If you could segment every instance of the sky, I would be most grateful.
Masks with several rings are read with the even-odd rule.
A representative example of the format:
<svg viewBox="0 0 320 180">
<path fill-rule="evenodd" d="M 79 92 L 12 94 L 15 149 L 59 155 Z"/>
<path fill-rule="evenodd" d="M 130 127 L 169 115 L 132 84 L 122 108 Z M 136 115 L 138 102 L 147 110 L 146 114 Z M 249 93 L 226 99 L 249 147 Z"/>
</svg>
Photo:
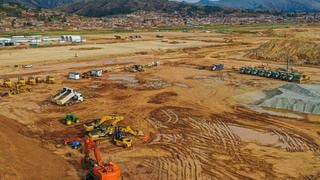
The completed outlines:
<svg viewBox="0 0 320 180">
<path fill-rule="evenodd" d="M 200 1 L 198 0 L 174 0 L 177 1 L 182 2 L 183 1 L 193 3 Z M 220 1 L 218 0 L 209 0 L 212 1 Z"/>
</svg>

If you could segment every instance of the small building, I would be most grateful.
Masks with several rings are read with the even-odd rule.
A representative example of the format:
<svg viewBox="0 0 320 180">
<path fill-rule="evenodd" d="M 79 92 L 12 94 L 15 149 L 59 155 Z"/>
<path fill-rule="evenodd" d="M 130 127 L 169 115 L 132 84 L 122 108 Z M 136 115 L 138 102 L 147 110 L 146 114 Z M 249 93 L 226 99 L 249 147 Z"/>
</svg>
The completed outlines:
<svg viewBox="0 0 320 180">
<path fill-rule="evenodd" d="M 82 38 L 80 35 L 63 35 L 62 37 L 61 35 L 61 40 L 64 41 L 66 41 L 74 43 L 81 43 L 86 41 L 83 39 Z"/>
<path fill-rule="evenodd" d="M 81 74 L 78 72 L 69 72 L 69 77 L 68 75 L 69 79 L 75 80 L 79 80 L 81 78 Z"/>
<path fill-rule="evenodd" d="M 15 45 L 15 42 L 13 41 L 11 40 L 13 39 L 7 38 L 0 38 L 0 46 L 11 46 Z"/>
<path fill-rule="evenodd" d="M 91 71 L 91 75 L 95 77 L 101 77 L 103 73 L 103 70 L 101 69 L 95 69 Z"/>
</svg>

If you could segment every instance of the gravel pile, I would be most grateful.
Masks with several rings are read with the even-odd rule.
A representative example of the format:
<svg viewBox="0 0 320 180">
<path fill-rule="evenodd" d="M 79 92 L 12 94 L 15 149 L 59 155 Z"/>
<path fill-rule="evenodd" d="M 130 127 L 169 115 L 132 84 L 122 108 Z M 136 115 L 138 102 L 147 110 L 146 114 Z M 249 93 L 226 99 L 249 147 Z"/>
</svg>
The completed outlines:
<svg viewBox="0 0 320 180">
<path fill-rule="evenodd" d="M 287 84 L 273 90 L 266 92 L 267 96 L 262 103 L 259 104 L 260 106 L 278 109 L 283 109 L 298 112 L 316 114 L 320 114 L 320 85 L 309 85 L 291 84 Z"/>
</svg>

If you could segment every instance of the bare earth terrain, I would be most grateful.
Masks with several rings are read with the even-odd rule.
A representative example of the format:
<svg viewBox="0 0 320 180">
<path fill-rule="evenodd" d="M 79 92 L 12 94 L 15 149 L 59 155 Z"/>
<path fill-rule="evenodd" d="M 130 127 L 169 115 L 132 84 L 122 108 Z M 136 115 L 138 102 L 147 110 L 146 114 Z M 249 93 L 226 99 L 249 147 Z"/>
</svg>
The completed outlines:
<svg viewBox="0 0 320 180">
<path fill-rule="evenodd" d="M 141 130 L 151 137 L 147 144 L 137 138 L 132 148 L 126 149 L 114 146 L 110 141 L 104 141 L 99 144 L 104 160 L 111 160 L 120 165 L 124 179 L 176 179 L 180 180 L 193 179 L 320 179 L 320 115 L 294 114 L 299 118 L 280 116 L 289 112 L 281 112 L 276 115 L 269 113 L 269 109 L 256 111 L 247 105 L 253 97 L 242 98 L 245 94 L 258 92 L 285 84 L 286 82 L 254 76 L 242 75 L 232 69 L 243 66 L 267 64 L 273 67 L 284 67 L 277 62 L 248 58 L 245 53 L 270 40 L 283 37 L 271 34 L 262 36 L 257 32 L 230 35 L 213 33 L 190 33 L 168 32 L 163 34 L 169 42 L 163 42 L 155 37 L 157 33 L 144 33 L 142 41 L 115 41 L 112 35 L 87 35 L 88 44 L 84 45 L 25 49 L 10 49 L 0 50 L 0 78 L 10 78 L 15 79 L 19 76 L 40 75 L 54 75 L 58 82 L 52 85 L 42 84 L 34 86 L 32 92 L 8 97 L 0 97 L 0 179 L 83 179 L 86 172 L 80 165 L 83 154 L 66 146 L 60 146 L 64 138 L 83 136 L 82 124 L 69 127 L 60 122 L 69 111 L 80 117 L 81 122 L 116 112 L 124 116 L 125 120 L 120 123 Z M 103 77 L 74 81 L 66 79 L 69 71 L 83 72 L 97 67 L 105 69 L 124 66 L 135 63 L 148 63 L 159 59 L 161 66 L 138 73 L 122 72 L 105 73 Z M 65 86 L 74 88 L 85 95 L 84 103 L 66 107 L 60 107 L 51 103 L 49 98 Z M 295 67 L 311 76 L 310 84 L 318 84 L 320 80 L 319 65 Z M 195 69 L 199 65 L 209 65 L 223 62 L 225 70 L 217 72 Z M 34 64 L 33 68 L 25 69 L 14 67 L 15 65 Z M 320 28 L 314 27 L 305 33 L 319 32 Z M 288 32 L 293 33 L 291 29 L 279 29 L 278 32 Z M 226 41 L 227 37 L 234 41 Z"/>
</svg>

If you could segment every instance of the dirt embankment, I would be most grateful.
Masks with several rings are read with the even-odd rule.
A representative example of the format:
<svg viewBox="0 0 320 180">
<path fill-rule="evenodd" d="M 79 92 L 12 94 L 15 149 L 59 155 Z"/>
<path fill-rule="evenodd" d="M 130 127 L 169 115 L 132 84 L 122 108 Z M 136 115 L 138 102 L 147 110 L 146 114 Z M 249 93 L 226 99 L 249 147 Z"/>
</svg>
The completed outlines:
<svg viewBox="0 0 320 180">
<path fill-rule="evenodd" d="M 282 62 L 287 62 L 287 59 L 289 59 L 291 63 L 296 64 L 316 64 L 314 65 L 320 64 L 320 44 L 316 43 L 309 39 L 290 39 L 280 40 L 272 40 L 249 52 L 247 55 L 252 58 L 263 59 Z"/>
</svg>

